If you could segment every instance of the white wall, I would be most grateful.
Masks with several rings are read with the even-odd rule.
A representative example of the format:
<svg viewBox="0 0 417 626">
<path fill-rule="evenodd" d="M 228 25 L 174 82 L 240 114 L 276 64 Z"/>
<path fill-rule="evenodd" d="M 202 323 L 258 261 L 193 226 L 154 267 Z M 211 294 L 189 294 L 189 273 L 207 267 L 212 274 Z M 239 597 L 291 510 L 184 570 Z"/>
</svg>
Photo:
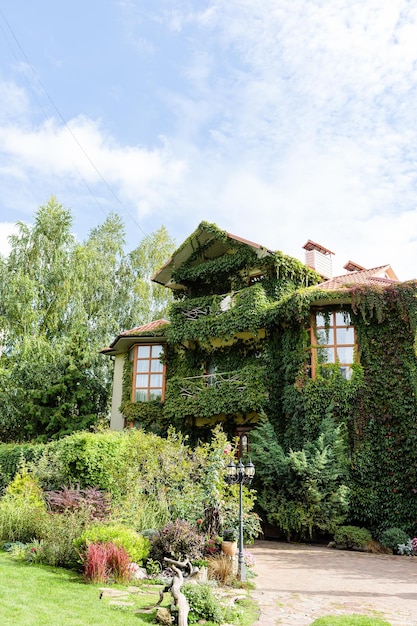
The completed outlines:
<svg viewBox="0 0 417 626">
<path fill-rule="evenodd" d="M 122 386 L 125 354 L 119 354 L 114 357 L 114 365 L 113 388 L 111 412 L 110 429 L 119 431 L 124 428 L 125 424 L 123 415 L 120 413 L 119 408 L 122 402 Z"/>
</svg>

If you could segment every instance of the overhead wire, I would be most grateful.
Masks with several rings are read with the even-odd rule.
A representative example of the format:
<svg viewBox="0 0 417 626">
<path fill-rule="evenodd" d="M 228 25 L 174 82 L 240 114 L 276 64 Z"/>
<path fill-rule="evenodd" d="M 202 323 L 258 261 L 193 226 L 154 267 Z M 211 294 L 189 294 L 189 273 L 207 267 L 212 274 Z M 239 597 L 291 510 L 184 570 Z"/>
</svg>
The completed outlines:
<svg viewBox="0 0 417 626">
<path fill-rule="evenodd" d="M 76 144 L 95 171 L 108 190 L 123 210 L 130 218 L 142 233 L 145 237 L 147 234 L 114 191 L 74 133 L 47 90 L 25 52 L 9 22 L 0 7 L 0 15 L 5 23 L 24 59 L 31 70 L 34 77 L 64 126 Z M 88 191 L 104 214 L 106 213 L 99 201 L 87 183 L 76 164 L 72 160 L 72 165 L 77 172 Z M 27 77 L 25 76 L 30 89 L 34 95 L 47 121 L 48 115 L 33 89 Z M 1 28 L 7 43 L 17 61 L 19 60 L 3 28 Z"/>
</svg>

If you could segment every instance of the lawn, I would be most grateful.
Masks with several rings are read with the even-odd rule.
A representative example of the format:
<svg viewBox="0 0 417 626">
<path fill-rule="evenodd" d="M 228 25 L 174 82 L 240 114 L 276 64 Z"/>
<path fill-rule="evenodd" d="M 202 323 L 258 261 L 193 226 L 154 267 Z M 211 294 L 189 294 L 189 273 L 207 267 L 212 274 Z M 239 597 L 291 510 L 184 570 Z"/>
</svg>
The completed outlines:
<svg viewBox="0 0 417 626">
<path fill-rule="evenodd" d="M 110 606 L 111 598 L 100 598 L 100 585 L 85 584 L 81 576 L 68 570 L 46 566 L 32 565 L 12 561 L 9 555 L 0 553 L 0 613 L 2 626 L 61 626 L 102 626 L 110 623 L 114 626 L 140 626 L 154 622 L 154 614 L 140 615 L 132 613 L 135 609 L 155 604 L 159 597 L 158 588 L 151 594 L 142 593 L 131 595 L 128 600 L 136 603 L 134 607 L 123 608 Z M 171 597 L 167 593 L 161 606 L 169 606 Z"/>
<path fill-rule="evenodd" d="M 314 621 L 311 626 L 391 626 L 390 623 L 379 618 L 356 614 L 351 615 L 342 615 L 336 616 L 332 615 L 324 616 Z"/>
<path fill-rule="evenodd" d="M 129 594 L 128 601 L 134 603 L 133 607 L 111 605 L 118 598 L 100 597 L 100 585 L 86 584 L 80 575 L 70 570 L 42 565 L 21 563 L 12 560 L 9 554 L 0 552 L 0 613 L 2 626 L 83 626 L 101 626 L 108 624 L 115 626 L 141 626 L 154 623 L 156 608 L 151 614 L 139 614 L 134 612 L 140 608 L 155 605 L 159 598 L 159 590 L 163 587 L 155 585 L 141 584 L 139 593 Z M 238 620 L 240 626 L 250 626 L 257 619 L 258 611 L 254 602 L 243 599 Z M 162 606 L 169 607 L 171 603 L 171 595 L 166 592 Z M 113 585 L 112 589 L 127 589 L 120 585 Z"/>
</svg>

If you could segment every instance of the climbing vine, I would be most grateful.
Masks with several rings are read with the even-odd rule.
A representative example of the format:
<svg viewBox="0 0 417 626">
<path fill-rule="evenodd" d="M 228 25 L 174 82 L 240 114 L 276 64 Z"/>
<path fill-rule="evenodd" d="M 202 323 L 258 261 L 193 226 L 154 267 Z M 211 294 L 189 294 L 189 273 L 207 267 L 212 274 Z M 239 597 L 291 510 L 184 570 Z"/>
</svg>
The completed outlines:
<svg viewBox="0 0 417 626">
<path fill-rule="evenodd" d="M 167 383 L 164 403 L 133 403 L 124 391 L 122 410 L 128 420 L 161 433 L 168 430 L 170 424 L 192 436 L 203 438 L 219 419 L 228 428 L 237 422 L 249 423 L 262 415 L 267 416 L 285 456 L 300 452 L 321 439 L 323 424 L 333 424 L 343 442 L 347 460 L 346 486 L 350 495 L 346 514 L 350 523 L 368 526 L 376 535 L 389 526 L 399 526 L 412 533 L 417 519 L 417 364 L 416 353 L 417 307 L 417 281 L 385 286 L 345 285 L 335 292 L 319 288 L 320 277 L 300 262 L 279 252 L 259 251 L 229 236 L 214 225 L 204 223 L 204 229 L 219 241 L 220 255 L 214 256 L 211 238 L 199 244 L 192 238 L 182 245 L 194 245 L 193 253 L 173 271 L 173 281 L 183 286 L 171 308 L 169 326 L 162 329 L 166 340 Z M 311 311 L 319 311 L 325 316 L 335 310 L 350 316 L 356 333 L 357 358 L 350 381 L 343 377 L 337 364 L 328 367 L 313 380 L 310 375 L 311 344 L 309 329 Z M 124 385 L 131 390 L 132 371 L 126 362 Z"/>
</svg>

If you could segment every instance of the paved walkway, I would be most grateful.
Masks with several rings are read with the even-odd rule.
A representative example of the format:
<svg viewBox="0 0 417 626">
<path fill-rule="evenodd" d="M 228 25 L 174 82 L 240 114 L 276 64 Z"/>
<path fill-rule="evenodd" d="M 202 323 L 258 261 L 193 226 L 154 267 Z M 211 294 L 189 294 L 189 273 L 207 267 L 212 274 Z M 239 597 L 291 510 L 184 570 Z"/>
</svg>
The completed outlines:
<svg viewBox="0 0 417 626">
<path fill-rule="evenodd" d="M 335 550 L 322 546 L 310 546 L 269 541 L 258 541 L 248 549 L 255 557 L 256 589 L 252 594 L 260 604 L 261 614 L 256 626 L 310 626 L 315 619 L 321 616 L 359 613 L 384 618 L 393 626 L 417 626 L 417 557 L 405 557 Z"/>
</svg>

